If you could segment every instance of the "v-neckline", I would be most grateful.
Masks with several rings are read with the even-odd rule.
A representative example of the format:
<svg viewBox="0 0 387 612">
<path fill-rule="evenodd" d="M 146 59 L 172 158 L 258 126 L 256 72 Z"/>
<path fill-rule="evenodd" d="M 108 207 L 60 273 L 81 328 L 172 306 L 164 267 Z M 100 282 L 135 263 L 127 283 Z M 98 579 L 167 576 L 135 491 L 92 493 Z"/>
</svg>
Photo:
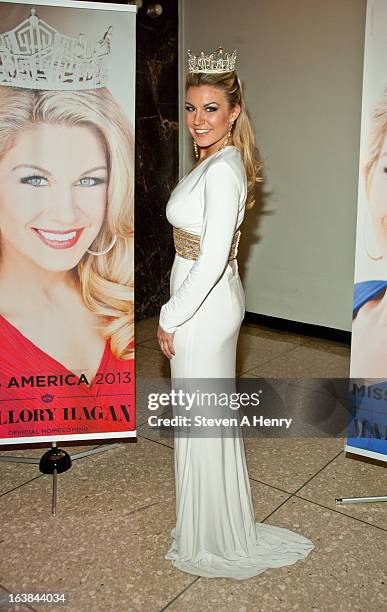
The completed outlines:
<svg viewBox="0 0 387 612">
<path fill-rule="evenodd" d="M 32 346 L 35 350 L 42 354 L 45 358 L 53 362 L 57 366 L 59 366 L 68 373 L 73 375 L 79 380 L 80 377 L 74 372 L 65 366 L 59 361 L 53 357 L 37 345 L 20 331 L 18 328 L 9 321 L 0 313 L 0 320 L 7 326 L 15 333 L 20 337 L 20 339 Z M 107 340 L 102 354 L 100 362 L 94 375 L 89 385 L 82 382 L 79 384 L 89 391 L 91 391 L 98 372 L 104 364 L 108 354 L 109 344 Z"/>
</svg>

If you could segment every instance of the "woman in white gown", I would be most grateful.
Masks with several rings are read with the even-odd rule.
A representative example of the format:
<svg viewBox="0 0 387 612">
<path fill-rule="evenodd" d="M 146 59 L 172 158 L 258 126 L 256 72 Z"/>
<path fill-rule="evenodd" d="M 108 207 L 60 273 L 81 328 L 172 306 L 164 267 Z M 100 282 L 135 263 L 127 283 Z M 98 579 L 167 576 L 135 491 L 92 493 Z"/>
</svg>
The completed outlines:
<svg viewBox="0 0 387 612">
<path fill-rule="evenodd" d="M 253 135 L 243 100 L 240 82 L 234 70 L 235 57 L 219 51 L 205 60 L 189 55 L 190 69 L 186 83 L 186 123 L 194 140 L 197 162 L 191 171 L 178 183 L 167 204 L 166 215 L 173 227 L 176 252 L 170 279 L 171 298 L 161 309 L 157 336 L 161 349 L 170 360 L 172 381 L 195 379 L 235 379 L 236 348 L 239 331 L 245 312 L 245 299 L 236 257 L 239 229 L 244 217 L 245 207 L 253 204 L 258 165 Z M 290 565 L 307 556 L 314 547 L 311 541 L 292 531 L 255 521 L 242 435 L 195 436 L 188 433 L 184 435 L 175 434 L 174 451 L 176 487 L 176 525 L 171 534 L 172 544 L 166 556 L 178 570 L 205 577 L 227 577 L 241 580 L 257 575 L 269 568 Z"/>
</svg>

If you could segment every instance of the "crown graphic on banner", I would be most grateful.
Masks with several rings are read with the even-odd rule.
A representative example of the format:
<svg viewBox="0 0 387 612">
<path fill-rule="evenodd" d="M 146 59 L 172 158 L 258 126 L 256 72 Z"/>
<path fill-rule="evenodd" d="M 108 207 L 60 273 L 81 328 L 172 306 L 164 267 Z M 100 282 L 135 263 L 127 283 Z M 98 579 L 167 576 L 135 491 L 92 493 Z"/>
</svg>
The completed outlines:
<svg viewBox="0 0 387 612">
<path fill-rule="evenodd" d="M 193 55 L 189 49 L 188 52 L 188 64 L 189 66 L 188 73 L 220 73 L 234 71 L 236 59 L 236 49 L 231 54 L 223 51 L 222 47 L 219 47 L 216 51 L 207 55 L 202 51 L 199 56 Z"/>
<path fill-rule="evenodd" d="M 89 41 L 81 33 L 76 39 L 60 33 L 36 15 L 36 10 L 33 8 L 29 17 L 13 29 L 0 35 L 0 85 L 34 89 L 61 90 L 81 90 L 99 88 L 104 86 L 107 78 L 108 64 L 111 46 L 112 26 L 110 26 L 100 41 Z"/>
</svg>

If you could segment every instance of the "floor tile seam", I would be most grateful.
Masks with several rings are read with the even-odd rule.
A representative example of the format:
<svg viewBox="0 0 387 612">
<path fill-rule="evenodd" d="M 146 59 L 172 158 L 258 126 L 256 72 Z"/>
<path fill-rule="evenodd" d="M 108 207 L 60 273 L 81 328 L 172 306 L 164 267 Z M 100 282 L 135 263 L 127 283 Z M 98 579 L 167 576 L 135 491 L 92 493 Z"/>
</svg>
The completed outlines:
<svg viewBox="0 0 387 612">
<path fill-rule="evenodd" d="M 278 358 L 279 357 L 294 351 L 295 350 L 301 346 L 303 346 L 300 344 L 298 345 L 294 345 L 294 347 L 290 349 L 281 351 L 276 357 L 259 363 L 258 365 L 261 365 L 266 364 L 273 360 Z M 154 350 L 152 351 L 162 352 L 160 348 L 149 345 L 145 345 L 146 340 L 141 342 L 137 344 L 149 349 Z M 255 368 L 248 368 L 250 369 L 246 371 L 249 371 Z M 152 338 L 148 339 L 152 341 Z M 246 372 L 242 372 L 240 373 L 244 373 Z"/>
<path fill-rule="evenodd" d="M 163 500 L 158 500 L 145 505 L 138 508 L 136 508 L 126 514 L 125 513 L 125 517 L 131 516 L 139 512 L 142 512 L 146 510 L 151 507 L 164 503 Z"/>
<path fill-rule="evenodd" d="M 305 336 L 301 334 L 292 333 L 288 332 L 276 331 L 271 328 L 269 328 L 262 333 L 269 335 L 260 336 L 259 334 L 249 334 L 247 330 L 254 329 L 258 329 L 254 326 L 247 325 L 242 323 L 240 334 L 244 333 L 251 336 L 255 337 L 259 337 L 276 340 L 280 341 L 280 337 L 287 338 L 291 341 L 296 338 L 307 338 L 310 336 Z M 295 341 L 294 343 L 300 344 L 304 342 L 304 339 L 299 342 Z"/>
<path fill-rule="evenodd" d="M 268 486 L 281 492 L 290 495 L 295 495 L 312 480 L 319 474 L 339 456 L 345 451 L 342 450 L 326 464 L 317 471 L 314 475 L 309 478 L 300 486 L 296 490 L 291 492 L 274 485 L 269 484 L 265 481 L 261 480 L 250 475 L 250 480 Z M 249 474 L 251 470 L 249 467 Z"/>
<path fill-rule="evenodd" d="M 296 493 L 301 490 L 301 489 L 320 473 L 344 452 L 344 449 L 340 451 L 332 458 L 325 464 L 320 468 L 292 493 L 292 494 Z M 258 479 L 255 479 L 259 482 L 261 482 L 265 485 L 265 482 Z M 279 488 L 279 490 L 283 490 L 281 489 Z M 286 492 L 285 489 L 284 492 Z"/>
<path fill-rule="evenodd" d="M 188 585 L 178 594 L 162 608 L 161 608 L 159 612 L 163 612 L 173 604 L 182 595 L 202 577 L 198 576 L 193 580 L 192 580 L 190 584 Z"/>
<path fill-rule="evenodd" d="M 318 507 L 325 509 L 340 515 L 354 520 L 361 523 L 366 526 L 375 528 L 383 532 L 387 532 L 387 529 L 378 525 L 376 525 L 365 520 L 343 512 L 335 508 L 326 505 L 311 499 L 309 499 L 293 493 L 294 494 L 289 494 L 288 498 L 284 500 L 264 518 L 261 522 L 265 522 L 269 518 L 282 507 L 293 498 L 296 498 Z"/>
<path fill-rule="evenodd" d="M 289 339 L 297 347 L 301 347 L 313 348 L 316 350 L 322 350 L 325 352 L 323 348 L 318 346 L 314 347 L 313 344 L 313 340 L 310 340 L 311 336 L 296 336 L 302 339 L 298 342 L 292 340 L 293 336 L 289 336 L 288 334 L 285 334 L 285 337 Z M 247 330 L 252 328 L 248 325 L 242 326 L 240 334 L 241 335 L 245 334 L 254 337 L 276 341 L 283 341 L 279 336 L 278 338 L 274 337 L 261 336 L 254 334 L 249 334 L 248 331 L 244 332 L 243 327 Z M 155 339 L 153 335 L 143 339 L 135 342 L 135 346 L 140 346 Z M 343 345 L 342 343 L 338 343 L 339 348 L 346 348 L 350 349 L 350 345 Z M 281 333 L 280 336 L 284 337 Z"/>
<path fill-rule="evenodd" d="M 248 370 L 239 371 L 238 373 L 238 377 L 239 375 L 248 373 L 260 366 L 265 365 L 280 358 L 285 355 L 287 355 L 301 347 L 305 346 L 304 344 L 300 344 L 291 349 L 290 350 L 279 353 L 276 357 L 269 359 L 270 360 L 260 362 L 258 365 L 248 369 Z M 308 377 L 311 378 L 316 378 L 320 379 L 326 377 Z M 337 378 L 348 378 L 346 377 L 334 377 Z M 344 357 L 344 355 L 343 355 L 339 355 L 337 356 Z M 312 347 L 309 347 L 306 345 L 307 349 Z M 259 377 L 255 375 L 254 375 L 252 376 Z M 334 378 L 332 377 L 327 377 L 330 378 Z"/>
<path fill-rule="evenodd" d="M 170 407 L 167 408 L 159 414 L 155 415 L 156 416 L 160 418 L 163 416 L 167 416 L 169 412 L 170 415 Z M 148 423 L 148 419 L 145 419 L 142 423 L 136 422 L 136 429 L 147 424 Z M 152 414 L 151 412 L 150 415 Z M 153 428 L 156 429 L 158 428 Z"/>
<path fill-rule="evenodd" d="M 139 428 L 146 425 L 148 423 L 148 419 L 143 420 L 145 421 L 140 422 L 136 422 L 136 430 L 137 432 Z"/>
<path fill-rule="evenodd" d="M 56 517 L 60 519 L 67 518 L 63 515 L 67 512 L 67 516 L 68 518 L 69 514 L 73 515 L 82 511 L 81 507 L 85 499 L 84 497 L 80 497 L 79 501 L 75 500 L 65 507 L 61 508 L 57 511 Z M 120 515 L 120 521 L 122 517 L 123 518 L 132 517 L 135 513 L 144 511 L 153 506 L 165 503 L 165 499 L 163 498 L 152 501 L 148 504 L 133 509 L 126 513 Z M 87 499 L 88 503 L 92 502 L 98 499 L 98 494 L 94 496 L 90 495 Z M 118 507 L 119 499 L 115 505 Z M 120 506 L 121 511 L 125 506 Z M 107 516 L 104 513 L 103 517 Z M 103 513 L 104 512 L 104 508 L 102 508 Z"/>
<path fill-rule="evenodd" d="M 170 411 L 171 406 L 170 405 L 165 407 L 158 413 L 160 414 L 156 414 L 156 416 L 161 417 L 168 414 Z M 151 415 L 155 413 L 154 412 L 150 412 Z"/>
<path fill-rule="evenodd" d="M 68 445 L 63 445 L 64 440 L 59 442 L 62 449 L 69 453 L 69 454 L 73 453 L 75 454 L 79 452 L 83 452 L 84 448 L 81 444 L 73 448 L 72 452 L 68 451 Z M 101 448 L 99 447 L 107 443 L 104 439 L 100 444 L 88 445 L 93 447 L 87 450 L 93 451 L 93 450 Z M 19 449 L 15 449 L 8 451 L 3 451 L 5 450 L 0 451 L 0 455 L 5 457 L 8 455 L 3 455 L 3 452 L 13 452 L 13 450 L 25 450 L 25 452 L 29 452 L 29 450 L 35 450 L 31 449 L 17 448 Z M 47 446 L 40 449 L 43 453 L 47 450 L 51 450 L 52 446 L 51 447 Z M 114 437 L 110 440 L 114 442 Z M 18 461 L 19 464 L 24 463 Z M 32 458 L 37 460 L 37 457 Z M 37 442 L 38 444 L 38 439 Z"/>
<path fill-rule="evenodd" d="M 291 493 L 288 497 L 284 500 L 275 508 L 267 515 L 265 517 L 261 522 L 263 523 L 268 519 L 276 512 L 286 504 L 293 496 Z"/>
<path fill-rule="evenodd" d="M 0 493 L 0 498 L 9 494 L 28 484 L 46 475 L 42 473 L 37 476 L 30 479 L 24 482 L 9 490 L 2 493 Z"/>
<path fill-rule="evenodd" d="M 238 377 L 242 374 L 245 374 L 250 372 L 260 366 L 269 364 L 270 363 L 285 355 L 287 355 L 296 350 L 300 347 L 299 346 L 295 346 L 295 347 L 289 350 L 280 353 L 274 357 L 270 359 L 261 362 L 255 366 L 246 370 L 238 371 L 237 377 Z M 257 376 L 252 375 L 256 378 Z"/>
<path fill-rule="evenodd" d="M 336 513 L 347 518 L 349 518 L 361 523 L 367 526 L 375 528 L 383 532 L 387 532 L 387 528 L 375 524 L 355 516 L 343 512 L 336 508 L 331 507 L 316 501 L 301 496 L 297 494 L 291 496 L 303 500 L 318 506 L 325 509 Z M 380 503 L 386 503 L 385 501 Z"/>
<path fill-rule="evenodd" d="M 304 345 L 308 347 L 313 348 L 313 339 L 311 340 L 308 339 L 315 338 L 317 337 L 307 336 L 302 336 L 302 340 L 300 344 L 304 346 Z M 349 342 L 349 344 L 339 342 L 335 343 L 334 339 L 332 342 L 334 342 L 336 346 L 345 349 L 349 348 L 348 349 L 350 350 L 351 346 Z M 318 343 L 320 341 L 324 342 L 324 338 L 320 338 L 322 339 L 316 339 Z M 320 350 L 317 346 L 315 350 Z"/>
<path fill-rule="evenodd" d="M 277 491 L 281 493 L 285 494 L 289 496 L 293 495 L 295 493 L 293 493 L 275 485 L 268 484 L 266 481 L 263 481 L 252 476 L 249 476 L 249 480 L 255 483 L 263 485 L 269 488 Z"/>
<path fill-rule="evenodd" d="M 4 589 L 2 590 L 7 592 L 5 593 L 11 594 L 16 592 L 11 590 L 10 590 L 7 588 L 2 584 L 0 584 L 0 589 Z M 33 612 L 38 612 L 38 610 L 32 607 L 25 603 L 22 604 L 27 608 L 27 609 L 32 611 Z"/>
<path fill-rule="evenodd" d="M 294 491 L 294 494 L 296 494 L 310 482 L 318 475 L 337 459 L 338 457 L 344 453 L 344 449 L 343 449 L 339 452 L 333 457 L 323 466 L 314 474 L 303 483 L 299 488 Z"/>
<path fill-rule="evenodd" d="M 148 441 L 159 444 L 160 445 L 173 451 L 175 449 L 169 445 L 149 437 L 140 434 L 138 437 L 145 439 Z"/>
</svg>

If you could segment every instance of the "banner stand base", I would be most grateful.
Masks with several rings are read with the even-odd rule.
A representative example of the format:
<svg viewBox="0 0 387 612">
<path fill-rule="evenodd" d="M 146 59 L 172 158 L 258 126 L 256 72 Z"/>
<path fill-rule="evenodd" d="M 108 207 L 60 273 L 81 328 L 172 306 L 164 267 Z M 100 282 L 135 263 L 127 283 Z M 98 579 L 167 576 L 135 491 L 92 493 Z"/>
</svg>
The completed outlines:
<svg viewBox="0 0 387 612">
<path fill-rule="evenodd" d="M 57 475 L 66 471 L 72 467 L 72 461 L 88 456 L 96 454 L 115 448 L 122 446 L 122 443 L 116 443 L 101 445 L 101 447 L 77 453 L 71 455 L 57 446 L 57 442 L 52 442 L 51 449 L 45 452 L 41 459 L 30 457 L 0 457 L 0 461 L 20 463 L 39 464 L 39 468 L 42 473 L 53 475 L 52 504 L 52 514 L 56 517 L 57 501 Z"/>
<path fill-rule="evenodd" d="M 336 505 L 349 504 L 363 503 L 382 502 L 387 502 L 387 495 L 385 496 L 377 496 L 363 497 L 341 498 L 335 498 Z"/>
</svg>

